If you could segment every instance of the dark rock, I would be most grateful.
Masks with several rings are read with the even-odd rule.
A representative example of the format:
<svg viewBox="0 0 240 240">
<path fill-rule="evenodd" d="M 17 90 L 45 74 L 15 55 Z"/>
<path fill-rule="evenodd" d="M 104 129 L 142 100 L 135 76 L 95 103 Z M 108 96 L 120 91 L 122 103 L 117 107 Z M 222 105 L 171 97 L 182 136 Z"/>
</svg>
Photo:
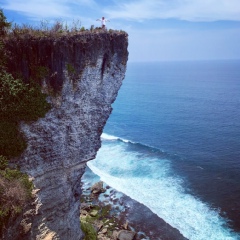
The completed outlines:
<svg viewBox="0 0 240 240">
<path fill-rule="evenodd" d="M 84 210 L 89 211 L 92 207 L 92 205 L 85 203 L 81 203 L 81 209 Z"/>
<path fill-rule="evenodd" d="M 98 212 L 98 210 L 94 210 L 96 209 L 92 210 L 90 213 L 90 216 L 95 217 L 97 216 Z"/>
<path fill-rule="evenodd" d="M 124 230 L 120 230 L 118 233 L 117 238 L 119 240 L 133 240 L 134 237 L 136 233 L 131 231 Z"/>
<path fill-rule="evenodd" d="M 94 227 L 96 227 L 97 233 L 103 226 L 103 222 L 99 220 L 95 220 L 93 223 Z"/>
<path fill-rule="evenodd" d="M 103 182 L 101 181 L 100 181 L 96 183 L 91 187 L 91 192 L 94 194 L 98 194 L 104 192 L 103 186 Z"/>
<path fill-rule="evenodd" d="M 128 223 L 127 221 L 124 225 L 123 223 L 123 228 L 126 230 L 128 230 Z"/>
</svg>

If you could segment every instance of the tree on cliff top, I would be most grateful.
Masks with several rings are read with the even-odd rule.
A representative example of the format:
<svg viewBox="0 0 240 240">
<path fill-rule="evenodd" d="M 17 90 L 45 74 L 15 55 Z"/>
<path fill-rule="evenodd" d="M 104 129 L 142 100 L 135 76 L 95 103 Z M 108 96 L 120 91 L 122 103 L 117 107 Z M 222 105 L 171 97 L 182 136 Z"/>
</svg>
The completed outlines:
<svg viewBox="0 0 240 240">
<path fill-rule="evenodd" d="M 0 9 L 0 37 L 2 37 L 6 34 L 7 28 L 8 30 L 11 26 L 11 23 L 7 21 L 7 20 L 4 14 L 2 9 Z"/>
</svg>

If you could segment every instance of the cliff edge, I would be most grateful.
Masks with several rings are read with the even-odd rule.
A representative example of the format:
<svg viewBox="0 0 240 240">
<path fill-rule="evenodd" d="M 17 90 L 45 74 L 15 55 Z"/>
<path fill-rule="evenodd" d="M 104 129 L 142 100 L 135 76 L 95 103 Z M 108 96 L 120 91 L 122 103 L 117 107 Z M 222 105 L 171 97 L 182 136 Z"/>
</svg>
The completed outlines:
<svg viewBox="0 0 240 240">
<path fill-rule="evenodd" d="M 80 181 L 85 169 L 86 162 L 93 159 L 101 145 L 100 135 L 107 120 L 112 110 L 111 105 L 116 98 L 125 75 L 128 53 L 127 49 L 128 41 L 126 32 L 107 32 L 99 31 L 94 33 L 86 32 L 69 36 L 63 36 L 58 38 L 29 36 L 22 38 L 13 38 L 8 40 L 6 46 L 12 58 L 7 67 L 11 73 L 22 76 L 25 81 L 35 80 L 40 82 L 42 89 L 49 95 L 48 99 L 52 107 L 45 117 L 29 124 L 21 122 L 21 129 L 27 141 L 27 148 L 17 161 L 21 170 L 29 175 L 33 180 L 35 188 L 35 202 L 23 215 L 23 219 L 5 234 L 5 239 L 53 239 L 72 240 L 83 239 L 83 234 L 80 228 L 80 198 L 81 194 Z"/>
</svg>

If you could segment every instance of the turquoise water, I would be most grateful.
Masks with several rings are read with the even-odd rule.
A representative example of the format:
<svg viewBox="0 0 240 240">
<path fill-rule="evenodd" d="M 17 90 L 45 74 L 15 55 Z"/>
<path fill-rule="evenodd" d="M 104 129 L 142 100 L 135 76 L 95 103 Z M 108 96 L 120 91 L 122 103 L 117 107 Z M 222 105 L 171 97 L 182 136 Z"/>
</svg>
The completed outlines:
<svg viewBox="0 0 240 240">
<path fill-rule="evenodd" d="M 188 239 L 214 239 L 218 240 L 233 239 L 239 239 L 240 225 L 240 110 L 240 61 L 201 61 L 197 62 L 170 62 L 148 63 L 129 63 L 125 79 L 116 101 L 113 106 L 114 110 L 106 125 L 102 139 L 102 146 L 95 160 L 89 162 L 88 166 L 108 184 L 148 207 L 161 218 L 179 231 Z"/>
</svg>

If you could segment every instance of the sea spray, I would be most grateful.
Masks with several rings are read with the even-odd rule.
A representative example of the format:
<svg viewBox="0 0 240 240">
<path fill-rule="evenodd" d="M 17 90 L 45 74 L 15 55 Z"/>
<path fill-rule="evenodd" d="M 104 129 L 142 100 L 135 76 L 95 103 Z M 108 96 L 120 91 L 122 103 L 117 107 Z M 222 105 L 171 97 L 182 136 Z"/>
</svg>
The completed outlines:
<svg viewBox="0 0 240 240">
<path fill-rule="evenodd" d="M 103 134 L 102 139 L 102 146 L 97 155 L 96 159 L 88 163 L 88 166 L 106 183 L 148 207 L 155 213 L 172 226 L 176 228 L 187 238 L 191 240 L 203 240 L 207 239 L 216 240 L 235 240 L 240 238 L 228 228 L 227 221 L 220 216 L 218 211 L 210 208 L 207 204 L 185 191 L 184 186 L 184 181 L 172 171 L 171 164 L 171 159 L 166 158 L 164 154 L 159 150 L 125 140 L 123 141 L 117 137 Z"/>
</svg>

